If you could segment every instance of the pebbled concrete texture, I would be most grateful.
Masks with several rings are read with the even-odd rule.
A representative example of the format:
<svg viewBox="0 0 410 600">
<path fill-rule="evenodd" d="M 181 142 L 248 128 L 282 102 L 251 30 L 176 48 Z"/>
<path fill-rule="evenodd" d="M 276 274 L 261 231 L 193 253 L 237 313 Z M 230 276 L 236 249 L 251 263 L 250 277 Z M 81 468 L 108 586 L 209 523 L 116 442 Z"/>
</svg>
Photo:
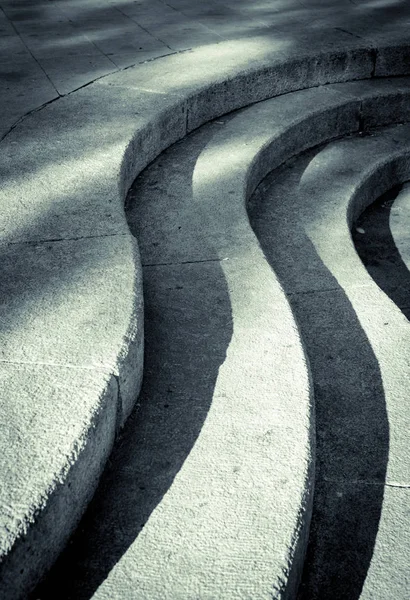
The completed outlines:
<svg viewBox="0 0 410 600">
<path fill-rule="evenodd" d="M 17 364 L 2 362 L 0 377 L 1 392 L 2 429 L 8 435 L 2 435 L 0 448 L 2 481 L 1 490 L 1 586 L 4 597 L 26 597 L 27 581 L 34 582 L 39 573 L 48 567 L 59 549 L 58 540 L 67 536 L 67 520 L 77 523 L 94 490 L 102 468 L 110 453 L 114 439 L 112 423 L 117 420 L 118 384 L 108 371 L 64 366 Z M 43 539 L 49 540 L 45 547 Z"/>
<path fill-rule="evenodd" d="M 141 278 L 132 266 L 138 255 L 132 240 L 123 236 L 110 236 L 101 238 L 90 238 L 79 241 L 67 240 L 44 244 L 13 244 L 2 250 L 2 272 L 3 276 L 1 317 L 5 325 L 0 333 L 1 343 L 1 360 L 5 362 L 29 364 L 39 363 L 108 369 L 119 378 L 123 403 L 124 418 L 129 413 L 141 373 L 128 358 L 129 352 L 137 363 L 142 360 L 142 350 L 140 329 L 142 317 Z M 50 331 L 63 331 L 64 335 L 50 336 Z M 20 278 L 14 277 L 17 268 Z"/>
<path fill-rule="evenodd" d="M 359 597 L 365 599 L 383 598 L 393 595 L 398 598 L 406 598 L 409 581 L 407 554 L 403 557 L 403 548 L 409 548 L 408 508 L 409 492 L 407 487 L 385 486 L 363 482 L 352 483 L 340 481 L 321 481 L 316 484 L 316 495 L 319 508 L 311 527 L 312 545 L 316 546 L 313 555 L 308 555 L 306 566 L 309 570 L 313 563 L 317 571 L 321 572 L 321 578 L 308 582 L 303 581 L 298 598 L 324 598 L 330 589 L 334 598 Z M 360 557 L 364 564 L 370 564 L 367 572 L 363 573 L 357 560 L 358 552 L 358 538 L 361 542 Z M 326 514 L 338 515 L 337 519 L 326 519 L 327 528 L 325 532 L 321 531 L 320 522 L 324 520 Z M 339 556 L 339 564 L 335 562 L 329 564 L 329 556 Z M 382 502 L 383 509 L 380 516 L 379 506 Z M 361 585 L 364 577 L 366 577 L 365 586 Z M 374 544 L 375 530 L 377 528 L 377 536 Z"/>
<path fill-rule="evenodd" d="M 243 597 L 257 594 L 269 598 L 273 586 L 278 597 L 297 586 L 297 573 L 291 573 L 293 558 L 303 552 L 310 501 L 313 461 L 310 385 L 303 349 L 283 292 L 260 252 L 255 238 L 248 235 L 248 253 L 244 253 L 242 237 L 233 235 L 229 260 L 206 259 L 208 249 L 217 253 L 228 232 L 214 231 L 209 245 L 203 235 L 202 259 L 198 260 L 195 215 L 202 206 L 200 217 L 204 233 L 213 227 L 215 207 L 222 202 L 223 186 L 217 199 L 214 187 L 209 187 L 207 199 L 203 180 L 214 163 L 215 153 L 201 150 L 221 147 L 220 124 L 213 124 L 163 154 L 141 179 L 140 187 L 134 189 L 129 220 L 141 244 L 147 321 L 146 377 L 140 402 L 147 407 L 123 441 L 129 450 L 117 466 L 144 487 L 127 495 L 121 527 L 139 534 L 119 561 L 115 560 L 123 543 L 116 524 L 119 490 L 128 487 L 118 483 L 116 466 L 109 476 L 110 495 L 96 500 L 93 536 L 86 532 L 81 543 L 90 550 L 81 556 L 81 569 L 88 573 L 88 594 L 104 597 L 176 597 L 185 595 Z M 161 258 L 157 250 L 166 234 L 161 217 L 165 211 L 170 215 L 167 229 L 184 227 L 183 260 L 164 252 Z M 246 189 L 237 184 L 232 200 L 233 230 L 243 231 L 247 220 L 242 194 Z M 84 595 L 81 581 L 67 582 L 67 594 L 76 598 Z M 95 566 L 95 548 L 107 548 L 103 555 Z M 39 590 L 40 597 L 53 597 L 55 590 Z M 162 494 L 158 507 L 154 500 L 160 487 Z M 159 170 L 166 185 L 157 185 Z M 137 497 L 138 511 L 131 508 Z M 143 229 L 148 235 L 142 239 L 139 233 Z M 105 576 L 107 564 L 114 566 Z M 270 311 L 263 310 L 268 299 Z M 104 521 L 103 531 L 97 525 Z M 105 539 L 116 540 L 107 545 Z"/>
<path fill-rule="evenodd" d="M 228 34 L 235 37 L 214 46 L 216 33 L 203 25 L 189 32 L 193 19 L 182 20 L 188 29 L 175 43 L 170 37 L 180 16 L 168 27 L 155 26 L 163 2 L 147 8 L 146 24 L 158 44 L 150 41 L 136 52 L 122 46 L 124 18 L 93 3 L 39 5 L 29 2 L 23 7 L 4 2 L 0 25 L 16 52 L 3 68 L 11 84 L 2 101 L 6 107 L 2 119 L 2 206 L 6 221 L 2 236 L 5 301 L 2 333 L 4 366 L 13 363 L 89 369 L 101 374 L 101 390 L 92 397 L 97 408 L 106 387 L 105 371 L 120 384 L 104 438 L 109 441 L 130 411 L 138 391 L 142 373 L 142 294 L 138 252 L 127 231 L 121 204 L 134 177 L 165 148 L 207 120 L 265 97 L 305 87 L 387 73 L 394 62 L 395 75 L 408 72 L 407 41 L 397 50 L 398 28 L 392 27 L 376 52 L 371 38 L 360 39 L 340 30 L 306 31 L 306 10 L 299 14 L 292 34 L 285 22 L 271 30 L 255 36 L 255 22 L 237 39 L 238 29 Z M 96 456 L 81 452 L 73 468 L 66 453 L 67 472 L 82 499 L 72 513 L 57 508 L 67 492 L 64 486 L 55 488 L 45 510 L 41 500 L 15 508 L 18 515 L 25 511 L 29 537 L 40 530 L 26 571 L 20 574 L 16 566 L 9 568 L 5 593 L 11 598 L 21 596 L 57 555 L 91 495 L 98 476 L 85 488 L 79 472 L 86 472 L 92 459 L 101 468 L 111 442 L 94 445 Z M 186 43 L 208 45 L 104 78 L 81 90 L 74 90 L 109 72 L 108 60 L 119 70 L 108 49 L 118 56 L 118 64 L 127 64 L 127 53 L 138 63 L 138 52 L 154 57 L 167 46 L 165 53 L 185 50 Z M 21 530 L 17 519 L 6 537 L 20 547 Z M 50 475 L 43 486 L 45 498 L 59 473 L 43 468 Z M 91 445 L 97 438 L 89 418 L 83 429 Z M 54 512 L 65 515 L 65 525 L 51 530 Z M 31 461 L 29 454 L 20 453 L 22 472 Z M 125 20 L 128 27 L 134 27 L 135 6 Z M 7 397 L 11 406 L 21 392 L 17 389 Z M 47 380 L 59 374 L 39 370 Z M 8 438 L 12 423 L 5 424 L 4 439 Z M 13 550 L 4 565 L 13 565 Z M 32 84 L 38 97 L 28 93 Z M 30 514 L 38 515 L 33 527 Z M 80 55 L 71 60 L 68 52 Z M 52 35 L 43 30 L 52 26 Z M 67 97 L 52 102 L 64 93 Z"/>
</svg>

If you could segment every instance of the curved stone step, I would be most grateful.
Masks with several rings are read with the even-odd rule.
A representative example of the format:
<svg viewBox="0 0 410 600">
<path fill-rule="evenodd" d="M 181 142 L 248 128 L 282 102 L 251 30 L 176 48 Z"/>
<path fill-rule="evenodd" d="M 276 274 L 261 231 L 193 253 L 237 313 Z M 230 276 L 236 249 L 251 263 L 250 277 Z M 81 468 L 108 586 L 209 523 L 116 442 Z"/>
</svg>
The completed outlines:
<svg viewBox="0 0 410 600">
<path fill-rule="evenodd" d="M 365 206 L 394 185 L 410 177 L 409 128 L 404 126 L 362 137 L 335 142 L 290 164 L 279 173 L 273 173 L 259 189 L 253 201 L 255 216 L 252 222 L 270 263 L 287 293 L 298 320 L 311 364 L 315 390 L 317 422 L 317 471 L 310 545 L 300 598 L 383 598 L 390 595 L 400 599 L 406 597 L 407 557 L 410 541 L 406 513 L 410 464 L 407 457 L 409 413 L 405 400 L 409 391 L 407 374 L 410 357 L 408 350 L 409 323 L 399 308 L 377 286 L 358 257 L 350 236 L 352 221 Z"/>
<path fill-rule="evenodd" d="M 308 433 L 312 418 L 301 347 L 282 290 L 269 267 L 249 226 L 245 208 L 246 199 L 267 172 L 308 147 L 377 123 L 406 120 L 407 79 L 326 86 L 263 102 L 204 128 L 158 159 L 135 193 L 137 202 L 129 215 L 141 245 L 145 275 L 148 317 L 164 321 L 157 327 L 149 323 L 147 387 L 143 391 L 142 423 L 133 422 L 113 465 L 92 507 L 90 523 L 60 563 L 41 597 L 53 597 L 68 563 L 78 561 L 88 576 L 67 582 L 73 598 L 94 592 L 96 598 L 116 598 L 138 591 L 139 597 L 173 597 L 199 589 L 201 595 L 226 593 L 245 598 L 251 588 L 263 597 L 274 589 L 277 597 L 294 597 L 302 563 L 310 514 L 309 501 L 312 479 L 312 448 Z M 184 366 L 193 347 L 188 337 L 205 335 L 192 321 L 205 320 L 210 308 L 208 297 L 217 301 L 228 322 L 214 323 L 223 344 L 218 343 L 214 364 L 205 363 L 213 372 L 206 400 L 193 436 L 180 457 L 168 457 L 170 473 L 158 487 L 146 476 L 151 467 L 153 480 L 158 476 L 148 457 L 159 455 L 154 427 L 168 444 L 167 421 L 160 404 L 166 392 L 167 377 L 184 387 Z M 270 418 L 275 431 L 275 458 L 288 455 L 294 439 L 303 439 L 289 474 L 284 464 L 287 484 L 273 486 L 282 471 L 272 463 L 269 482 L 258 476 L 264 493 L 254 495 L 254 478 L 267 450 L 257 427 L 267 427 Z M 138 512 L 123 516 L 120 532 L 116 534 L 121 491 L 130 485 L 129 472 L 135 481 L 124 501 L 126 507 L 136 500 Z M 240 456 L 247 466 L 242 479 L 221 468 Z M 263 551 L 263 573 L 245 561 L 251 546 L 254 553 Z M 247 410 L 258 414 L 262 397 L 265 422 L 254 421 L 248 432 Z M 188 378 L 190 387 L 204 365 L 198 360 Z M 233 558 L 227 539 L 247 539 L 239 545 Z M 277 415 L 291 420 L 289 427 L 274 428 Z M 226 570 L 208 560 L 211 554 L 219 557 Z M 122 477 L 114 464 L 124 464 L 128 464 Z M 283 346 L 284 332 L 296 342 Z M 272 502 L 282 508 L 276 512 L 265 508 Z M 181 398 L 185 410 L 192 411 L 189 400 Z M 134 488 L 142 481 L 147 494 Z M 237 406 L 228 401 L 235 390 Z M 144 514 L 143 529 L 135 523 Z M 224 516 L 223 522 L 217 519 L 218 507 Z M 236 494 L 227 493 L 228 482 Z M 355 202 L 367 202 L 358 194 Z M 210 484 L 204 490 L 199 480 Z M 243 460 L 249 451 L 251 462 Z M 244 521 L 239 515 L 253 515 Z M 170 431 L 179 431 L 177 422 Z M 387 100 L 391 111 L 384 111 Z M 279 378 L 275 367 L 281 365 Z M 206 503 L 198 502 L 206 494 Z M 300 388 L 296 377 L 302 376 Z M 164 375 L 160 374 L 162 359 Z"/>
<path fill-rule="evenodd" d="M 142 292 L 138 251 L 125 222 L 122 205 L 126 191 L 137 174 L 166 147 L 206 120 L 266 97 L 326 83 L 408 72 L 408 42 L 393 32 L 382 40 L 360 39 L 331 28 L 312 35 L 283 33 L 270 39 L 248 38 L 238 54 L 238 42 L 228 42 L 167 58 L 110 76 L 43 108 L 20 123 L 3 139 L 0 160 L 3 227 L 2 236 L 3 327 L 1 331 L 3 383 L 2 464 L 1 503 L 3 509 L 0 571 L 3 595 L 13 598 L 24 596 L 57 556 L 88 503 L 115 436 L 135 402 L 142 375 Z M 63 399 L 78 394 L 88 398 L 75 415 Z M 17 433 L 12 421 L 20 405 Z"/>
</svg>

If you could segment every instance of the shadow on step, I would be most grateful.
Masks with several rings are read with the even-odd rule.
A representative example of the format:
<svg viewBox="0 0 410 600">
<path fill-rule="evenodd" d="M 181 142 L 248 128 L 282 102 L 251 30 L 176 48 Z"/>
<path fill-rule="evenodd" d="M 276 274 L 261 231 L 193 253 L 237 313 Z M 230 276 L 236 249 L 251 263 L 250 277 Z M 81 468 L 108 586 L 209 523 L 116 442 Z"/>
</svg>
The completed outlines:
<svg viewBox="0 0 410 600">
<path fill-rule="evenodd" d="M 303 227 L 303 199 L 291 194 L 286 186 L 291 180 L 296 185 L 311 158 L 300 158 L 290 169 L 274 173 L 259 186 L 248 206 L 251 223 L 269 262 L 285 289 L 301 331 L 311 366 L 314 385 L 316 412 L 317 456 L 315 493 L 310 535 L 299 600 L 355 600 L 359 598 L 371 561 L 380 519 L 389 446 L 389 431 L 383 386 L 378 362 L 365 333 L 346 294 L 323 263 Z"/>
<path fill-rule="evenodd" d="M 365 267 L 375 282 L 391 299 L 410 321 L 410 273 L 397 248 L 390 227 L 390 216 L 392 205 L 402 189 L 402 184 L 385 193 L 363 212 L 355 225 L 364 230 L 365 234 L 360 233 L 354 228 L 352 234 L 356 249 Z"/>
<path fill-rule="evenodd" d="M 95 496 L 70 543 L 32 598 L 88 600 L 107 577 L 112 569 L 133 544 L 171 486 L 198 438 L 212 402 L 219 367 L 224 361 L 232 335 L 232 319 L 231 306 L 225 277 L 218 260 L 185 262 L 181 260 L 161 263 L 158 249 L 164 241 L 160 215 L 169 223 L 168 216 L 172 213 L 176 220 L 173 225 L 178 233 L 182 209 L 178 202 L 192 204 L 190 183 L 197 156 L 191 148 L 178 165 L 171 152 L 171 166 L 179 181 L 189 181 L 184 200 L 182 192 L 172 197 L 172 185 L 166 176 L 162 194 L 151 171 L 147 170 L 145 193 L 139 187 L 129 211 L 130 228 L 140 241 L 144 275 L 145 329 L 145 359 L 143 384 L 137 408 L 130 417 L 116 444 Z M 167 517 L 178 521 L 179 516 L 168 509 L 150 530 L 150 543 L 163 553 L 163 560 L 174 549 L 168 545 L 163 535 Z M 166 159 L 163 154 L 154 168 L 161 170 Z M 152 210 L 145 203 L 144 210 L 134 201 L 142 202 L 141 195 Z M 132 567 L 138 577 L 138 557 Z M 130 216 L 134 209 L 142 223 L 136 224 L 137 217 Z M 203 149 L 200 138 L 198 153 Z"/>
</svg>

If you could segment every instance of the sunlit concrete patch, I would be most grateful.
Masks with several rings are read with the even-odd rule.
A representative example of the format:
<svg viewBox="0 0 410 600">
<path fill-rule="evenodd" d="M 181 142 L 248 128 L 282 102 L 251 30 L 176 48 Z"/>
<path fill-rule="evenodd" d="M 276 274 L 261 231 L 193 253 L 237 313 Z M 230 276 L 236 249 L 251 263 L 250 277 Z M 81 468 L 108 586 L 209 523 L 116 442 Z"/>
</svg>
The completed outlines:
<svg viewBox="0 0 410 600">
<path fill-rule="evenodd" d="M 0 443 L 0 467 L 2 472 L 0 547 L 2 558 L 0 573 L 4 597 L 26 597 L 27 585 L 34 585 L 39 575 L 57 556 L 95 490 L 102 466 L 107 459 L 113 444 L 117 419 L 118 385 L 108 370 L 84 369 L 53 365 L 29 365 L 1 362 L 0 366 L 1 407 L 2 417 Z M 37 549 L 39 541 L 49 530 L 51 521 L 56 533 L 40 554 Z"/>
<path fill-rule="evenodd" d="M 157 348 L 163 364 L 175 361 L 182 376 L 189 382 L 192 369 L 200 357 L 183 362 L 183 347 L 192 345 L 199 325 L 212 353 L 223 330 L 228 335 L 226 355 L 222 357 L 204 421 L 182 465 L 135 540 L 113 568 L 95 593 L 94 598 L 134 597 L 134 593 L 143 598 L 184 596 L 215 597 L 280 597 L 291 589 L 295 592 L 298 576 L 294 563 L 299 564 L 310 506 L 314 456 L 309 374 L 297 328 L 283 292 L 269 267 L 249 226 L 245 209 L 246 180 L 237 177 L 247 163 L 241 154 L 227 150 L 229 138 L 220 124 L 213 124 L 166 152 L 140 179 L 141 187 L 133 190 L 132 226 L 138 231 L 148 231 L 140 237 L 149 297 L 148 316 L 158 314 L 161 322 L 171 310 L 158 302 L 157 295 L 151 298 L 151 288 L 170 289 L 179 282 L 179 310 L 191 316 L 186 324 L 175 306 L 173 313 L 181 328 L 173 333 L 182 349 L 171 339 Z M 164 224 L 158 218 L 167 205 L 169 231 L 183 226 L 185 241 L 177 261 L 169 235 L 164 242 Z M 227 294 L 228 308 L 221 297 L 202 324 L 196 322 L 192 307 L 209 303 L 208 296 L 222 295 Z M 232 221 L 220 227 L 218 207 L 226 203 L 227 189 L 234 192 L 229 196 Z M 180 382 L 178 387 L 172 387 L 174 397 L 188 392 L 190 385 Z M 213 329 L 214 319 L 228 309 L 231 317 Z M 150 393 L 156 395 L 156 384 L 146 390 L 145 402 L 151 403 Z M 222 259 L 227 237 L 230 241 L 229 257 Z M 197 273 L 193 283 L 184 275 L 188 269 Z M 202 242 L 203 261 L 199 260 L 198 235 Z M 199 409 L 203 402 L 202 395 L 194 398 Z M 254 157 L 254 149 L 247 156 L 248 167 Z M 167 184 L 164 188 L 158 181 L 159 172 Z M 170 409 L 177 410 L 176 399 L 170 401 Z M 205 367 L 201 377 L 205 380 L 210 376 Z M 153 257 L 161 264 L 152 265 Z M 191 296 L 198 287 L 198 297 Z M 153 368 L 148 358 L 147 369 Z"/>
<path fill-rule="evenodd" d="M 379 529 L 367 579 L 364 584 L 361 596 L 364 600 L 368 600 L 376 598 L 383 598 L 390 595 L 400 599 L 409 587 L 408 560 L 408 554 L 402 550 L 410 547 L 410 531 L 408 515 L 408 509 L 410 498 L 410 486 L 403 484 L 385 486 L 384 490 L 383 505 Z M 387 578 L 385 572 L 390 573 Z"/>
</svg>

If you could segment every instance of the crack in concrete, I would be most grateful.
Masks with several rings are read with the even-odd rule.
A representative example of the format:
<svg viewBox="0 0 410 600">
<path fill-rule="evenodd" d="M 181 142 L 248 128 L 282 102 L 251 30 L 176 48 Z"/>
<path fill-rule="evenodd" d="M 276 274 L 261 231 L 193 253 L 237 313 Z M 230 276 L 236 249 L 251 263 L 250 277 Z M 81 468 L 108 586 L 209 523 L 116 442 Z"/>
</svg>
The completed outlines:
<svg viewBox="0 0 410 600">
<path fill-rule="evenodd" d="M 319 289 L 309 290 L 305 290 L 290 292 L 286 293 L 286 296 L 289 297 L 303 295 L 321 293 L 334 292 L 339 290 L 339 288 L 337 287 L 334 287 L 330 288 Z"/>
<path fill-rule="evenodd" d="M 60 95 L 52 99 L 29 111 L 20 117 L 16 122 L 12 124 L 6 132 L 2 135 L 0 139 L 0 143 L 4 141 L 16 127 L 31 115 L 42 110 L 42 109 L 58 100 L 63 96 Z"/>
<path fill-rule="evenodd" d="M 61 95 L 60 93 L 49 76 L 41 64 L 34 55 L 21 36 L 19 32 L 15 26 L 12 20 L 9 19 L 2 6 L 0 6 L 0 10 L 4 15 L 7 20 L 10 24 L 14 31 L 32 58 L 44 74 L 47 79 L 60 98 Z"/>
<path fill-rule="evenodd" d="M 132 68 L 140 64 L 144 64 L 165 58 L 165 57 L 190 52 L 195 50 L 195 48 L 189 48 L 175 51 L 165 44 L 171 51 L 171 52 L 144 61 L 134 63 L 123 68 L 118 68 L 113 71 L 100 76 L 76 88 L 65 94 L 60 94 L 53 84 L 58 96 L 29 111 L 20 117 L 0 138 L 0 143 L 4 141 L 16 127 L 31 115 L 42 110 L 47 106 L 61 99 L 89 86 L 94 83 L 113 74 L 122 72 Z M 375 78 L 375 73 L 378 50 L 373 47 L 371 54 L 373 65 L 371 73 L 369 78 Z M 320 87 L 325 87 L 335 82 L 326 82 L 326 83 L 310 86 L 310 89 Z M 292 91 L 279 94 L 275 97 L 285 96 L 300 90 L 292 90 Z M 159 91 L 143 88 L 140 89 L 154 93 L 161 93 Z M 388 77 L 389 79 L 402 77 L 402 75 Z M 347 80 L 345 83 L 357 80 Z M 188 123 L 188 113 L 187 115 L 187 125 Z M 379 77 L 381 80 L 385 77 Z M 179 95 L 174 93 L 171 95 Z M 150 35 L 149 31 L 146 32 Z"/>
<path fill-rule="evenodd" d="M 47 244 L 52 243 L 56 243 L 66 241 L 77 241 L 91 239 L 95 239 L 113 237 L 127 237 L 132 235 L 129 233 L 109 233 L 105 234 L 102 234 L 85 236 L 71 237 L 52 238 L 48 239 L 34 240 L 29 240 L 13 241 L 4 243 L 0 243 L 0 248 L 18 245 L 28 245 L 34 246 Z"/>
<path fill-rule="evenodd" d="M 67 363 L 62 363 L 50 361 L 10 360 L 4 359 L 0 359 L 0 364 L 5 364 L 27 366 L 55 367 L 60 368 L 77 369 L 94 371 L 99 373 L 102 372 L 112 375 L 113 377 L 117 376 L 111 372 L 112 366 L 103 365 L 99 366 L 95 365 L 87 365 Z"/>
<path fill-rule="evenodd" d="M 349 31 L 348 30 L 341 27 L 335 27 L 334 29 L 338 31 L 340 31 L 347 34 L 352 36 L 353 37 L 357 39 L 364 39 L 363 37 L 357 34 L 355 34 Z"/>
<path fill-rule="evenodd" d="M 117 73 L 123 72 L 129 69 L 133 68 L 139 64 L 143 64 L 151 62 L 167 57 L 192 51 L 193 47 L 178 51 L 172 51 L 168 53 L 142 61 L 139 63 L 137 62 L 122 68 L 118 68 L 110 72 L 100 76 L 64 94 L 59 94 L 57 90 L 58 96 L 29 111 L 17 119 L 17 121 L 11 125 L 7 131 L 0 137 L 0 143 L 4 141 L 17 126 L 26 120 L 31 115 L 42 110 L 47 106 L 67 96 L 69 96 L 87 87 L 100 80 Z M 163 93 L 153 90 L 147 90 L 143 88 L 137 88 L 143 91 L 149 91 L 153 93 Z"/>
<path fill-rule="evenodd" d="M 54 98 L 31 110 L 26 113 L 15 122 L 3 135 L 0 139 L 0 143 L 6 139 L 10 134 L 18 125 L 24 121 L 31 115 L 42 110 L 47 106 L 57 101 L 78 91 L 87 87 L 93 83 L 108 76 L 118 72 L 124 71 L 131 67 L 136 65 L 131 65 L 122 69 L 116 69 L 116 70 L 98 77 L 69 92 L 65 94 L 60 94 L 58 92 L 58 97 Z"/>
</svg>

